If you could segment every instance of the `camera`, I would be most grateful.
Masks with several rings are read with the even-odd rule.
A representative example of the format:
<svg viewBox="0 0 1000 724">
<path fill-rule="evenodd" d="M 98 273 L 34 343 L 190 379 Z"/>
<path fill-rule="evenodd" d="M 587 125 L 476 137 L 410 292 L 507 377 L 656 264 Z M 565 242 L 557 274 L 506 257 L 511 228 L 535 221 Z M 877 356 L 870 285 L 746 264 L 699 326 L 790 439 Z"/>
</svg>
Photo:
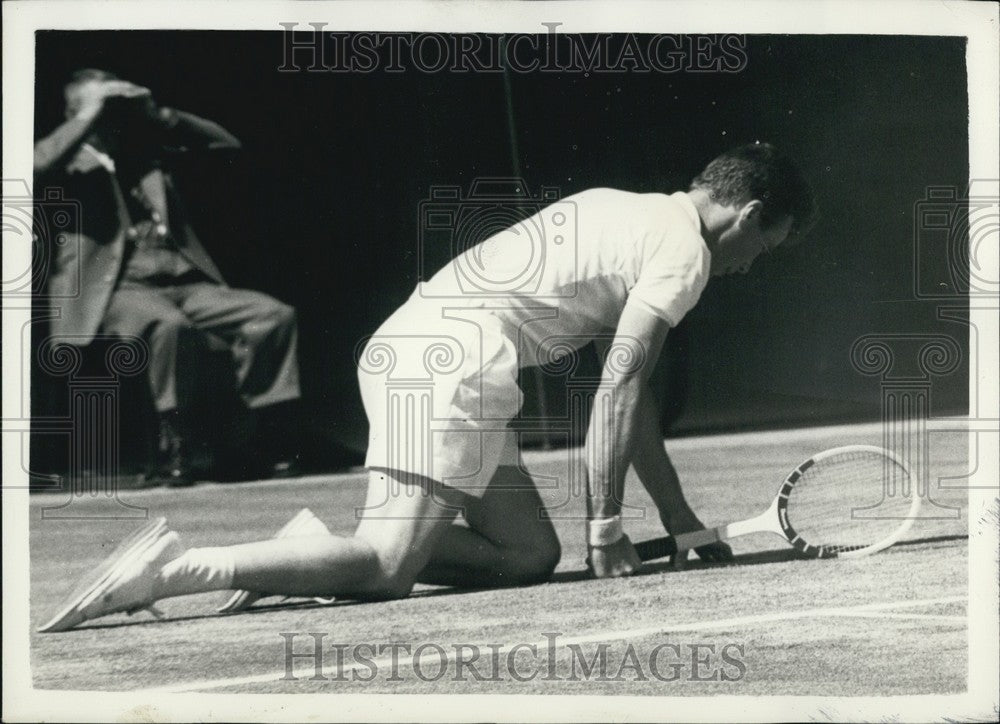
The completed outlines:
<svg viewBox="0 0 1000 724">
<path fill-rule="evenodd" d="M 576 294 L 575 288 L 564 288 L 554 292 L 539 292 L 547 257 L 557 249 L 564 254 L 566 244 L 576 259 L 577 227 L 576 204 L 562 199 L 558 188 L 542 186 L 537 196 L 530 194 L 523 179 L 503 177 L 490 177 L 473 180 L 466 195 L 459 186 L 435 186 L 431 188 L 430 197 L 419 204 L 419 225 L 418 274 L 422 281 L 428 280 L 443 263 L 450 262 L 455 277 L 454 284 L 435 285 L 434 290 L 421 285 L 421 294 L 427 297 L 500 296 L 510 294 L 541 297 L 568 297 Z"/>
<path fill-rule="evenodd" d="M 940 299 L 996 296 L 1000 291 L 997 253 L 1000 246 L 1000 180 L 973 180 L 964 195 L 955 186 L 938 186 L 928 187 L 924 198 L 914 206 L 914 294 L 919 299 Z"/>
<path fill-rule="evenodd" d="M 3 281 L 3 293 L 5 297 L 26 297 L 44 295 L 50 297 L 74 297 L 79 294 L 80 274 L 60 274 L 71 283 L 58 290 L 46 289 L 46 284 L 52 272 L 69 258 L 79 263 L 79 254 L 73 252 L 79 245 L 81 206 L 78 201 L 65 198 L 61 187 L 46 187 L 37 200 L 33 197 L 26 180 L 3 180 L 3 212 L 4 246 L 12 254 L 5 254 L 5 265 Z M 20 263 L 19 243 L 30 243 L 30 259 L 24 257 L 24 263 Z"/>
</svg>

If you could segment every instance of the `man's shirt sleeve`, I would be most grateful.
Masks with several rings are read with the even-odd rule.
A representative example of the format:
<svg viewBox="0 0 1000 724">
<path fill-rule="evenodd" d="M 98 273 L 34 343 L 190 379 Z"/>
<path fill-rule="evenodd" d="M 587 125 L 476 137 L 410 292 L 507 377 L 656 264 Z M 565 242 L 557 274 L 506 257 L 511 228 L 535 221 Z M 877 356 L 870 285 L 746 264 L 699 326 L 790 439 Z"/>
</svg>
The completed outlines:
<svg viewBox="0 0 1000 724">
<path fill-rule="evenodd" d="M 677 326 L 686 314 L 694 307 L 703 291 L 708 280 L 709 254 L 701 238 L 693 234 L 663 235 L 655 240 L 647 240 L 640 246 L 641 263 L 639 276 L 628 297 L 627 305 L 638 305 L 646 311 L 665 320 L 673 327 Z"/>
</svg>

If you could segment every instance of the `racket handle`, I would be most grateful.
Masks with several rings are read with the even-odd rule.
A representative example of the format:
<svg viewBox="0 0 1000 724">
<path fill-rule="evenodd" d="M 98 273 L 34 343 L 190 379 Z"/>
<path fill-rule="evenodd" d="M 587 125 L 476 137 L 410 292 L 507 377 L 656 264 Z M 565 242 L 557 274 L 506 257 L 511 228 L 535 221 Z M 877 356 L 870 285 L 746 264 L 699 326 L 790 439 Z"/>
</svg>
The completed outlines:
<svg viewBox="0 0 1000 724">
<path fill-rule="evenodd" d="M 677 547 L 676 540 L 670 536 L 665 536 L 659 538 L 643 541 L 633 545 L 640 560 L 644 562 L 673 555 L 677 552 Z"/>
</svg>

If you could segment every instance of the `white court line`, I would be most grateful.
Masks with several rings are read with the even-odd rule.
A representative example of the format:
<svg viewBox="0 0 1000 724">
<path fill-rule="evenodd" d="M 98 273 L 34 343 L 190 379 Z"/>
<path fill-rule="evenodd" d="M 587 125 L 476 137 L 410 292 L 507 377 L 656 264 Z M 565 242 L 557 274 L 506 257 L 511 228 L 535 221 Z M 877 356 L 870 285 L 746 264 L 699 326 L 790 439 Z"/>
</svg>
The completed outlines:
<svg viewBox="0 0 1000 724">
<path fill-rule="evenodd" d="M 817 617 L 902 617 L 931 620 L 964 621 L 965 617 L 910 614 L 891 614 L 890 609 L 911 608 L 967 601 L 965 594 L 946 597 L 870 604 L 848 607 L 830 607 L 676 624 L 669 624 L 643 628 L 599 632 L 571 637 L 559 638 L 555 649 L 561 649 L 573 644 L 582 644 L 640 638 L 658 634 L 745 627 L 757 624 Z M 135 691 L 139 694 L 157 694 L 202 691 L 250 684 L 276 682 L 286 677 L 286 671 L 221 679 L 183 682 Z M 369 667 L 362 663 L 323 666 L 320 670 L 322 675 L 334 679 L 341 678 L 346 673 Z M 454 663 L 456 655 L 427 654 L 417 658 L 421 663 L 425 657 L 428 664 L 442 665 Z M 297 678 L 308 678 L 316 675 L 316 665 L 293 668 L 292 675 Z M 383 657 L 371 661 L 379 669 L 393 665 L 392 657 Z M 543 639 L 532 644 L 540 649 L 552 646 L 551 639 Z M 522 646 L 526 644 L 511 644 L 498 649 L 497 654 L 506 654 L 514 646 Z M 408 663 L 407 659 L 400 658 L 395 665 Z"/>
<path fill-rule="evenodd" d="M 831 615 L 835 617 L 844 617 L 879 618 L 899 620 L 919 620 L 945 622 L 960 623 L 964 624 L 968 622 L 968 616 L 946 615 L 913 614 L 858 611 L 860 612 L 846 612 Z"/>
</svg>

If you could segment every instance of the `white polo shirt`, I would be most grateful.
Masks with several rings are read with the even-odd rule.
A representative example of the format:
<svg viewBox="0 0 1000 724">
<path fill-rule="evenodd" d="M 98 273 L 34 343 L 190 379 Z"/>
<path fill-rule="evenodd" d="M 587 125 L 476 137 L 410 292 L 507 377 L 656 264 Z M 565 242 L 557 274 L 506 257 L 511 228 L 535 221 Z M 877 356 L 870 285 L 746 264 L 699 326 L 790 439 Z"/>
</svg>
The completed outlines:
<svg viewBox="0 0 1000 724">
<path fill-rule="evenodd" d="M 517 335 L 519 366 L 526 367 L 559 358 L 552 352 L 579 349 L 597 336 L 612 334 L 626 305 L 636 305 L 675 327 L 698 300 L 708 281 L 711 255 L 701 235 L 698 211 L 685 192 L 641 194 L 606 188 L 594 188 L 568 197 L 543 209 L 536 214 L 464 251 L 417 289 L 413 294 L 442 307 L 479 307 L 500 318 L 511 336 Z"/>
</svg>

